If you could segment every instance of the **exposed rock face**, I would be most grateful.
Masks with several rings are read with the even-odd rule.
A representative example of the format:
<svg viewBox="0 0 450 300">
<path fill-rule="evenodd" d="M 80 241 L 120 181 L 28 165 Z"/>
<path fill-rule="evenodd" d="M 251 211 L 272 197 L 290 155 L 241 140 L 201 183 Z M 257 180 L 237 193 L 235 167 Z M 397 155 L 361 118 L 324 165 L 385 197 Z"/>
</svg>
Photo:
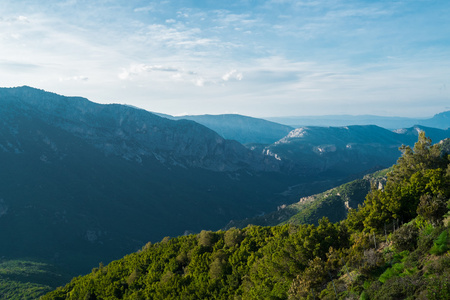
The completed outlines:
<svg viewBox="0 0 450 300">
<path fill-rule="evenodd" d="M 450 137 L 450 129 L 445 130 L 436 128 L 427 127 L 419 125 L 414 126 L 409 128 L 405 128 L 394 130 L 394 132 L 402 136 L 402 139 L 409 142 L 408 145 L 412 145 L 413 143 L 417 141 L 418 136 L 421 131 L 425 132 L 427 137 L 430 137 L 434 143 L 436 143 L 449 137 Z"/>
<path fill-rule="evenodd" d="M 403 135 L 372 125 L 365 126 L 331 127 L 303 127 L 295 129 L 282 139 L 264 149 L 264 154 L 273 156 L 285 167 L 293 172 L 314 175 L 327 173 L 330 177 L 337 173 L 341 176 L 363 173 L 378 168 L 387 167 L 393 164 L 401 154 L 397 149 L 403 144 L 413 144 L 417 137 L 410 135 Z"/>
<path fill-rule="evenodd" d="M 27 87 L 3 89 L 0 92 L 0 104 L 5 112 L 11 113 L 11 109 L 19 114 L 29 115 L 48 123 L 89 141 L 108 155 L 117 155 L 129 160 L 141 162 L 144 156 L 153 156 L 164 164 L 203 168 L 216 171 L 232 171 L 245 168 L 260 171 L 278 171 L 279 167 L 274 159 L 249 150 L 237 142 L 226 140 L 211 130 L 194 122 L 186 120 L 175 121 L 160 117 L 143 110 L 117 104 L 103 105 L 93 103 L 83 98 L 62 96 Z M 2 150 L 20 152 L 20 146 L 15 143 L 0 146 Z M 12 134 L 15 128 L 10 128 Z"/>
</svg>

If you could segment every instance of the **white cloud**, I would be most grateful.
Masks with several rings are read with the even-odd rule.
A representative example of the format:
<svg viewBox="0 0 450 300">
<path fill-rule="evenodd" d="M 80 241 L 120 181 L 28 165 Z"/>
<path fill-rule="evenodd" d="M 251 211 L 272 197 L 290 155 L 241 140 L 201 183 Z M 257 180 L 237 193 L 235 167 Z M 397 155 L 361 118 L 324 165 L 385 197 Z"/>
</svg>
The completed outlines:
<svg viewBox="0 0 450 300">
<path fill-rule="evenodd" d="M 126 68 L 122 68 L 118 76 L 119 80 L 137 81 L 160 82 L 164 84 L 171 83 L 189 83 L 199 87 L 213 83 L 213 79 L 206 79 L 198 74 L 194 71 L 187 70 L 181 67 L 171 67 L 160 65 L 133 64 Z"/>
<path fill-rule="evenodd" d="M 185 48 L 206 47 L 213 46 L 219 43 L 219 41 L 215 39 L 202 36 L 202 30 L 199 28 L 192 28 L 182 25 L 170 27 L 160 24 L 151 24 L 142 30 L 138 37 L 142 41 L 146 41 L 144 42 L 158 48 L 166 47 L 177 48 Z"/>
<path fill-rule="evenodd" d="M 150 5 L 143 7 L 139 7 L 134 9 L 134 12 L 150 12 L 155 10 L 155 5 L 150 4 Z"/>
<path fill-rule="evenodd" d="M 195 85 L 199 87 L 203 87 L 205 83 L 205 80 L 202 78 L 200 77 L 193 80 L 193 81 Z"/>
<path fill-rule="evenodd" d="M 192 72 L 190 72 L 179 69 L 175 67 L 169 67 L 161 65 L 157 65 L 137 64 L 133 64 L 126 68 L 122 68 L 122 70 L 118 75 L 119 78 L 124 80 L 129 79 L 130 79 L 134 76 L 138 76 L 142 74 L 153 72 L 164 72 L 175 73 L 180 74 L 178 73 L 192 74 Z"/>
<path fill-rule="evenodd" d="M 243 74 L 239 72 L 235 69 L 232 70 L 226 73 L 222 76 L 222 80 L 225 81 L 233 80 L 234 79 L 239 81 L 243 79 Z"/>
<path fill-rule="evenodd" d="M 0 17 L 0 23 L 5 23 L 5 24 L 10 26 L 11 25 L 14 23 L 30 23 L 29 18 L 25 16 L 21 15 L 17 16 L 11 16 L 4 18 L 6 17 Z"/>
<path fill-rule="evenodd" d="M 231 111 L 255 115 L 273 114 L 281 115 L 295 111 L 332 113 L 345 110 L 366 111 L 384 106 L 394 110 L 395 105 L 411 102 L 411 112 L 420 99 L 441 99 L 448 104 L 450 96 L 441 86 L 450 85 L 449 46 L 447 40 L 450 33 L 444 5 L 437 3 L 434 7 L 408 2 L 379 2 L 332 0 L 276 0 L 255 4 L 255 1 L 210 4 L 216 8 L 203 9 L 197 4 L 185 8 L 187 2 L 141 1 L 139 7 L 133 6 L 139 2 L 102 1 L 96 2 L 69 0 L 63 5 L 47 5 L 28 2 L 27 7 L 19 1 L 6 0 L 0 19 L 0 80 L 2 84 L 15 85 L 27 84 L 64 94 L 78 94 L 95 100 L 126 101 L 133 105 L 168 113 L 184 112 L 199 113 Z"/>
<path fill-rule="evenodd" d="M 27 17 L 25 16 L 18 16 L 16 20 L 20 22 L 30 23 L 29 22 L 29 21 Z"/>
<path fill-rule="evenodd" d="M 74 76 L 62 78 L 59 78 L 60 83 L 61 82 L 66 81 L 87 81 L 90 79 L 86 76 L 81 75 L 77 76 Z"/>
</svg>

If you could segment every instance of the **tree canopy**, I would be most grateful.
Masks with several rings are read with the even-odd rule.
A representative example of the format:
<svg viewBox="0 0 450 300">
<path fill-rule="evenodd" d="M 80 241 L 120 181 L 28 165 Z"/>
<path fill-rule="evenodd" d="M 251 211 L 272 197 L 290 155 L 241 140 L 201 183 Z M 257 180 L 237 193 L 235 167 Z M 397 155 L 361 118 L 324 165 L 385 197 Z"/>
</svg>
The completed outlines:
<svg viewBox="0 0 450 300">
<path fill-rule="evenodd" d="M 421 132 L 414 148 L 402 147 L 402 156 L 389 174 L 386 185 L 381 189 L 374 186 L 367 196 L 364 204 L 351 211 L 346 220 L 333 224 L 326 218 L 322 218 L 317 225 L 297 225 L 289 224 L 271 227 L 249 226 L 241 229 L 233 228 L 227 231 L 203 231 L 199 234 L 166 239 L 158 243 L 145 245 L 142 250 L 115 261 L 106 266 L 101 265 L 86 276 L 75 278 L 68 284 L 46 295 L 43 299 L 312 299 L 450 299 L 450 218 L 449 214 L 450 180 L 449 156 L 440 151 L 439 145 L 435 145 Z"/>
</svg>

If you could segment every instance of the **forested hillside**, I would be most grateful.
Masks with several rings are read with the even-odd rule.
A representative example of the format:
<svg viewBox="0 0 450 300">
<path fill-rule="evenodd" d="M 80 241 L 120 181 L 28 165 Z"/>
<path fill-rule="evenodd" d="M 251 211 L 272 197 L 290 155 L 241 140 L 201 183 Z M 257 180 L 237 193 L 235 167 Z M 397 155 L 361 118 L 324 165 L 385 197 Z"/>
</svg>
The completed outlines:
<svg viewBox="0 0 450 300">
<path fill-rule="evenodd" d="M 242 220 L 232 220 L 225 228 L 238 227 L 242 228 L 250 224 L 264 226 L 272 226 L 286 224 L 318 224 L 319 220 L 325 216 L 332 222 L 337 222 L 346 218 L 349 210 L 356 208 L 363 203 L 367 194 L 373 185 L 382 187 L 386 180 L 386 173 L 391 169 L 385 169 L 371 174 L 366 175 L 361 179 L 357 179 L 326 191 L 324 192 L 300 198 L 298 202 L 288 205 L 279 206 L 277 210 L 273 212 L 259 216 Z"/>
<path fill-rule="evenodd" d="M 448 153 L 443 153 L 441 145 L 432 145 L 422 132 L 413 149 L 407 146 L 402 148 L 403 155 L 388 175 L 386 184 L 383 189 L 374 188 L 369 192 L 363 205 L 350 212 L 348 218 L 338 223 L 332 223 L 326 218 L 321 219 L 317 225 L 299 225 L 289 224 L 272 227 L 249 226 L 243 229 L 233 229 L 215 232 L 203 231 L 199 234 L 172 238 L 164 238 L 160 243 L 146 245 L 141 251 L 129 255 L 106 266 L 101 264 L 86 276 L 73 279 L 69 284 L 46 295 L 44 299 L 337 299 L 450 299 L 450 238 L 449 225 L 450 169 Z"/>
</svg>

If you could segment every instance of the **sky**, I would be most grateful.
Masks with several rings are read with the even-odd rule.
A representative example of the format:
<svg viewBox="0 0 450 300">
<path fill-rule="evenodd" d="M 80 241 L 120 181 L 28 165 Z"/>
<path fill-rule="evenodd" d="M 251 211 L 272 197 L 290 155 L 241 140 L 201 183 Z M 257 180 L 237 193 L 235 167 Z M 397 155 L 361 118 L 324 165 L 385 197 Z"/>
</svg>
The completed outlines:
<svg viewBox="0 0 450 300">
<path fill-rule="evenodd" d="M 98 103 L 122 103 L 152 111 L 174 115 L 235 113 L 257 117 L 324 115 L 337 114 L 427 117 L 450 109 L 450 0 L 247 0 L 236 1 L 196 0 L 165 1 L 123 0 L 1 0 L 0 5 L 0 87 L 10 87 L 26 85 L 68 96 L 81 96 Z"/>
</svg>

